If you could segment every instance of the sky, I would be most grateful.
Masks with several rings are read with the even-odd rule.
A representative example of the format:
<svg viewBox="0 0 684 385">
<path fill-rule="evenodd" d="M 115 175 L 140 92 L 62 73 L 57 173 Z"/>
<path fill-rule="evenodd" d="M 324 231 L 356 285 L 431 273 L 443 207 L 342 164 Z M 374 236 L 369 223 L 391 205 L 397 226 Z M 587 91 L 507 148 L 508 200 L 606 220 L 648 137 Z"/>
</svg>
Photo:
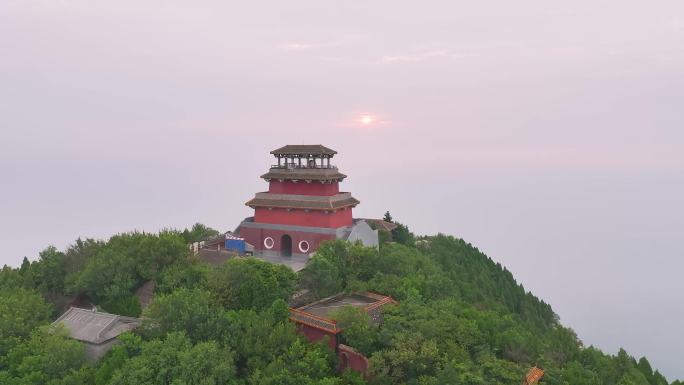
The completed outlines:
<svg viewBox="0 0 684 385">
<path fill-rule="evenodd" d="M 259 178 L 273 162 L 268 152 L 285 144 L 323 144 L 340 152 L 334 161 L 347 176 L 341 187 L 361 200 L 354 216 L 379 217 L 387 210 L 418 234 L 448 233 L 465 239 L 510 270 L 526 288 L 553 306 L 564 324 L 573 328 L 584 343 L 614 354 L 622 346 L 635 357 L 645 356 L 670 379 L 683 378 L 684 261 L 684 3 L 680 1 L 422 1 L 182 1 L 2 0 L 0 8 L 0 264 L 18 265 L 24 256 L 34 260 L 48 244 L 64 249 L 78 237 L 106 238 L 118 232 L 187 227 L 198 221 L 221 230 L 231 230 L 251 212 L 243 203 L 268 186 Z"/>
</svg>

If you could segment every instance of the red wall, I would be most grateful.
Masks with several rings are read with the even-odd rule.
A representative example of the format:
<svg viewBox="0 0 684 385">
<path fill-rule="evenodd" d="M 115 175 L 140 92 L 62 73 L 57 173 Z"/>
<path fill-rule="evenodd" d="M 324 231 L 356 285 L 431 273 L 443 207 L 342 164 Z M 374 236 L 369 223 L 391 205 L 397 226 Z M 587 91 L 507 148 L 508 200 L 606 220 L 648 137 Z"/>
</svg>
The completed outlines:
<svg viewBox="0 0 684 385">
<path fill-rule="evenodd" d="M 329 348 L 333 351 L 337 351 L 339 365 L 338 370 L 343 371 L 348 368 L 362 374 L 365 378 L 369 366 L 369 362 L 367 357 L 353 349 L 353 348 L 343 344 L 338 344 L 337 335 L 305 324 L 297 323 L 298 329 L 309 341 L 314 342 L 320 341 L 327 337 L 329 338 L 328 343 Z"/>
<path fill-rule="evenodd" d="M 309 251 L 306 253 L 313 253 L 323 241 L 336 239 L 334 234 L 322 234 L 305 232 L 259 229 L 261 228 L 251 228 L 246 227 L 241 228 L 239 236 L 245 239 L 245 241 L 253 245 L 258 250 L 281 251 L 281 239 L 284 234 L 290 235 L 292 239 L 292 249 L 293 253 L 302 253 L 299 249 L 299 245 L 300 241 L 307 241 L 309 244 Z M 274 241 L 274 247 L 271 249 L 266 249 L 263 244 L 263 239 L 270 236 Z"/>
<path fill-rule="evenodd" d="M 368 359 L 362 354 L 356 351 L 352 348 L 343 344 L 338 345 L 338 351 L 339 365 L 338 370 L 342 371 L 348 368 L 364 375 L 365 376 L 368 369 L 369 365 Z"/>
<path fill-rule="evenodd" d="M 270 210 L 265 208 L 256 208 L 255 211 L 254 221 L 258 223 L 283 224 L 288 225 L 318 227 L 337 228 L 352 225 L 352 209 L 340 210 L 334 213 L 330 211 L 327 215 L 323 211 L 313 210 L 306 212 L 302 209 L 287 211 L 286 209 L 274 208 Z"/>
<path fill-rule="evenodd" d="M 290 181 L 283 181 L 283 182 L 272 180 L 269 183 L 269 192 L 273 193 L 286 194 L 311 195 L 326 196 L 331 196 L 339 193 L 339 185 L 337 181 L 329 184 L 323 184 L 319 182 L 306 183 L 301 181 L 297 183 L 294 183 Z"/>
<path fill-rule="evenodd" d="M 313 342 L 317 342 L 321 340 L 326 337 L 330 338 L 328 344 L 331 350 L 335 351 L 337 347 L 337 336 L 333 333 L 326 332 L 322 330 L 312 327 L 308 325 L 298 323 L 298 329 L 309 341 Z"/>
</svg>

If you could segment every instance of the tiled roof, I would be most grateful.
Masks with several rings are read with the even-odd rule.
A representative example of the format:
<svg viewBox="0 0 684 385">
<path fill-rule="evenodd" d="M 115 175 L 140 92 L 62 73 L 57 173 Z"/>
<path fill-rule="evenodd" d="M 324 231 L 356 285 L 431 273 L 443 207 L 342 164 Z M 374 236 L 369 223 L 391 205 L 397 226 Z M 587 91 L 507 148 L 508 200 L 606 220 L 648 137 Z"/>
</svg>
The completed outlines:
<svg viewBox="0 0 684 385">
<path fill-rule="evenodd" d="M 200 249 L 198 253 L 198 258 L 202 261 L 211 265 L 217 266 L 221 265 L 228 260 L 237 256 L 239 254 L 233 250 L 226 250 L 224 249 L 220 250 L 204 249 Z"/>
<path fill-rule="evenodd" d="M 352 197 L 348 199 L 328 202 L 319 202 L 303 201 L 287 200 L 265 199 L 259 199 L 255 198 L 247 202 L 246 205 L 252 207 L 265 207 L 284 208 L 299 209 L 322 210 L 334 210 L 357 205 L 361 202 Z"/>
<path fill-rule="evenodd" d="M 526 376 L 525 380 L 524 385 L 533 385 L 537 384 L 541 380 L 544 375 L 544 371 L 541 369 L 535 366 L 535 367 L 531 368 Z"/>
<path fill-rule="evenodd" d="M 272 168 L 265 174 L 260 177 L 268 181 L 269 180 L 277 179 L 288 180 L 296 180 L 304 182 L 309 181 L 340 181 L 347 177 L 346 175 L 341 173 L 335 168 L 294 168 L 290 169 L 284 168 Z"/>
<path fill-rule="evenodd" d="M 374 225 L 377 229 L 382 230 L 384 230 L 390 232 L 396 228 L 398 226 L 394 223 L 390 222 L 380 219 L 373 219 L 366 218 L 362 219 L 364 220 L 371 225 Z"/>
<path fill-rule="evenodd" d="M 115 338 L 121 334 L 137 327 L 141 324 L 141 320 L 136 318 L 122 316 L 72 307 L 54 322 L 53 325 L 63 323 L 69 332 L 71 337 L 77 340 L 95 344 L 99 344 Z"/>
<path fill-rule="evenodd" d="M 357 205 L 361 203 L 349 193 L 342 192 L 332 196 L 313 196 L 305 195 L 285 194 L 257 193 L 254 198 L 246 203 L 247 206 L 254 207 L 264 207 L 283 208 L 300 209 L 323 210 L 334 210 Z"/>
<path fill-rule="evenodd" d="M 272 151 L 270 153 L 274 155 L 327 155 L 331 156 L 337 154 L 336 151 L 319 144 L 317 145 L 287 145 Z"/>
</svg>

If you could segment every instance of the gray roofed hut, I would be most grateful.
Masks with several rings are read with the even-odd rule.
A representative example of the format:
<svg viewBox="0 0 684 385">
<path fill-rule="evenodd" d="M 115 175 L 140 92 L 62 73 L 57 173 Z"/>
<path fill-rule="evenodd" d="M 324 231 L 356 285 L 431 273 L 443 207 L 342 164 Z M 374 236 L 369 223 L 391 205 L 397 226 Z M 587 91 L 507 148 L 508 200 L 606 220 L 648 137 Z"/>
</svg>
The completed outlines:
<svg viewBox="0 0 684 385">
<path fill-rule="evenodd" d="M 373 226 L 379 230 L 383 230 L 389 232 L 390 232 L 398 227 L 398 225 L 392 222 L 389 222 L 382 219 L 376 219 L 364 218 L 363 220 L 367 222 L 369 225 Z"/>
<path fill-rule="evenodd" d="M 141 325 L 142 320 L 134 318 L 72 307 L 52 323 L 54 325 L 63 324 L 69 332 L 70 337 L 79 341 L 84 344 L 87 359 L 92 362 L 97 361 L 109 351 L 113 345 L 119 342 L 117 337 L 123 333 L 134 329 Z"/>
</svg>

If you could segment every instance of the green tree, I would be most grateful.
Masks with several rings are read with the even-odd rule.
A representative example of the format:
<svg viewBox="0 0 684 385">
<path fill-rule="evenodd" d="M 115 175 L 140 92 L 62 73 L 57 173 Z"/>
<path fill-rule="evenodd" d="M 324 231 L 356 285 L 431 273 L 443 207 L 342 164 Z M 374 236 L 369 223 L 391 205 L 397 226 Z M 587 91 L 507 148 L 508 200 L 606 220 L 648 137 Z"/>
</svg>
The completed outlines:
<svg viewBox="0 0 684 385">
<path fill-rule="evenodd" d="M 105 248 L 89 261 L 83 270 L 79 271 L 72 284 L 72 292 L 84 292 L 97 303 L 108 302 L 114 303 L 115 301 L 124 299 L 130 297 L 138 283 L 142 281 L 140 276 L 137 271 L 138 267 L 137 261 L 133 258 L 125 254 L 121 251 L 117 251 L 111 248 Z"/>
<path fill-rule="evenodd" d="M 392 237 L 391 232 L 381 229 L 377 229 L 378 231 L 378 240 L 380 247 L 382 247 L 386 244 L 392 241 Z"/>
<path fill-rule="evenodd" d="M 322 346 L 309 344 L 301 340 L 296 340 L 293 344 L 287 347 L 283 354 L 278 356 L 272 361 L 266 365 L 263 369 L 255 371 L 249 378 L 248 383 L 251 385 L 294 385 L 309 384 L 313 385 L 319 383 L 318 381 L 329 379 L 334 376 L 332 360 L 330 354 L 326 352 Z"/>
<path fill-rule="evenodd" d="M 39 294 L 31 290 L 20 288 L 0 288 L 0 369 L 2 365 L 1 357 L 5 355 L 15 346 L 31 334 L 31 332 L 39 326 L 47 324 L 52 311 L 51 307 L 47 304 Z"/>
<path fill-rule="evenodd" d="M 119 295 L 105 298 L 100 302 L 99 307 L 104 311 L 114 314 L 136 317 L 139 316 L 142 310 L 141 305 L 138 299 L 135 295 L 126 295 L 122 293 Z"/>
<path fill-rule="evenodd" d="M 201 342 L 195 345 L 182 333 L 170 333 L 164 340 L 154 340 L 144 343 L 139 354 L 124 362 L 120 369 L 115 371 L 110 381 L 111 385 L 147 384 L 152 385 L 165 385 L 169 384 L 200 385 L 237 384 L 232 352 L 219 346 L 216 342 Z"/>
<path fill-rule="evenodd" d="M 65 254 L 57 250 L 54 246 L 50 246 L 39 253 L 39 260 L 31 264 L 32 279 L 36 288 L 44 292 L 64 292 L 65 262 Z"/>
<path fill-rule="evenodd" d="M 655 370 L 654 373 L 653 377 L 653 381 L 650 383 L 653 385 L 668 385 L 668 382 L 666 378 L 657 370 Z"/>
<path fill-rule="evenodd" d="M 12 349 L 7 358 L 8 375 L 15 379 L 15 383 L 40 385 L 47 384 L 56 384 L 66 375 L 79 369 L 85 362 L 84 347 L 80 342 L 70 339 L 66 330 L 60 327 L 55 328 L 43 327 L 33 332 L 28 340 Z"/>
<path fill-rule="evenodd" d="M 67 279 L 70 291 L 75 293 L 84 292 L 97 303 L 102 304 L 105 310 L 122 312 L 126 315 L 138 316 L 139 310 L 132 298 L 133 291 L 148 280 L 155 279 L 167 267 L 184 261 L 187 257 L 189 252 L 182 238 L 176 233 L 165 231 L 156 234 L 149 234 L 136 232 L 113 236 L 103 247 L 97 247 L 98 251 L 94 256 L 88 258 L 82 270 L 74 272 Z"/>
<path fill-rule="evenodd" d="M 88 238 L 88 239 L 83 240 L 79 237 L 66 251 L 64 254 L 64 271 L 66 275 L 72 274 L 83 269 L 89 260 L 92 258 L 104 247 L 105 242 Z"/>
<path fill-rule="evenodd" d="M 317 298 L 323 298 L 339 292 L 343 289 L 343 282 L 336 264 L 326 258 L 314 256 L 301 273 L 301 282 L 302 286 L 310 289 Z"/>
<path fill-rule="evenodd" d="M 283 319 L 279 309 L 282 303 L 259 313 L 252 310 L 232 310 L 225 313 L 221 323 L 224 327 L 221 342 L 224 346 L 231 346 L 236 353 L 236 360 L 237 366 L 246 377 L 258 370 L 262 369 L 281 355 L 300 338 L 295 332 L 294 324 Z"/>
<path fill-rule="evenodd" d="M 327 296 L 340 290 L 346 290 L 352 281 L 366 281 L 375 274 L 374 264 L 378 257 L 378 252 L 375 248 L 365 247 L 360 243 L 353 243 L 337 240 L 324 242 L 316 252 L 305 269 L 300 273 L 302 286 L 312 290 L 317 294 Z"/>
<path fill-rule="evenodd" d="M 377 342 L 377 328 L 368 313 L 362 309 L 350 306 L 345 306 L 331 313 L 330 318 L 336 320 L 338 325 L 343 331 L 341 336 L 344 343 L 365 355 L 370 355 L 375 349 Z"/>
<path fill-rule="evenodd" d="M 220 235 L 220 232 L 214 229 L 204 225 L 200 223 L 195 223 L 190 230 L 186 229 L 181 233 L 186 243 L 191 243 L 203 241 L 213 238 Z"/>
<path fill-rule="evenodd" d="M 641 373 L 645 376 L 649 383 L 653 385 L 655 384 L 653 370 L 650 364 L 646 358 L 647 357 L 641 357 L 638 362 L 637 367 Z"/>
<path fill-rule="evenodd" d="M 189 289 L 181 288 L 169 294 L 158 295 L 144 313 L 145 321 L 142 330 L 147 336 L 159 338 L 170 332 L 185 332 L 191 340 L 196 341 L 209 340 L 220 336 L 217 336 L 221 314 L 221 309 L 212 302 L 210 293 L 200 289 Z"/>
<path fill-rule="evenodd" d="M 198 263 L 195 261 L 186 260 L 172 265 L 164 269 L 161 273 L 158 280 L 155 292 L 160 293 L 169 293 L 180 288 L 187 288 L 189 289 L 206 287 L 207 276 L 213 267 L 203 263 Z"/>
<path fill-rule="evenodd" d="M 288 300 L 294 292 L 297 281 L 297 276 L 289 267 L 269 263 L 253 258 L 236 258 L 228 261 L 219 267 L 209 271 L 207 282 L 208 290 L 213 293 L 217 301 L 227 309 L 249 309 L 260 310 L 268 308 L 276 299 Z"/>
<path fill-rule="evenodd" d="M 6 265 L 4 265 L 0 271 L 0 289 L 7 289 L 23 287 L 31 287 L 31 284 L 27 284 L 24 271 L 28 271 L 30 268 L 30 264 L 24 256 L 24 262 L 21 269 L 14 269 Z"/>
<path fill-rule="evenodd" d="M 391 231 L 393 240 L 398 243 L 409 246 L 415 246 L 415 237 L 413 233 L 409 229 L 407 226 L 397 222 L 393 222 L 398 226 Z"/>
<path fill-rule="evenodd" d="M 130 332 L 126 332 L 118 337 L 121 344 L 114 345 L 110 351 L 104 356 L 95 369 L 91 383 L 95 385 L 108 385 L 113 375 L 132 357 L 139 355 L 143 344 L 141 337 Z"/>
<path fill-rule="evenodd" d="M 373 354 L 369 361 L 373 377 L 373 383 L 380 384 L 399 384 L 406 383 L 424 376 L 434 376 L 442 367 L 442 357 L 435 341 L 426 339 L 418 333 L 397 335 L 389 347 Z"/>
<path fill-rule="evenodd" d="M 562 377 L 567 383 L 575 385 L 594 385 L 600 383 L 600 379 L 598 375 L 592 371 L 582 366 L 579 362 L 573 361 L 568 364 L 562 371 Z"/>
</svg>

